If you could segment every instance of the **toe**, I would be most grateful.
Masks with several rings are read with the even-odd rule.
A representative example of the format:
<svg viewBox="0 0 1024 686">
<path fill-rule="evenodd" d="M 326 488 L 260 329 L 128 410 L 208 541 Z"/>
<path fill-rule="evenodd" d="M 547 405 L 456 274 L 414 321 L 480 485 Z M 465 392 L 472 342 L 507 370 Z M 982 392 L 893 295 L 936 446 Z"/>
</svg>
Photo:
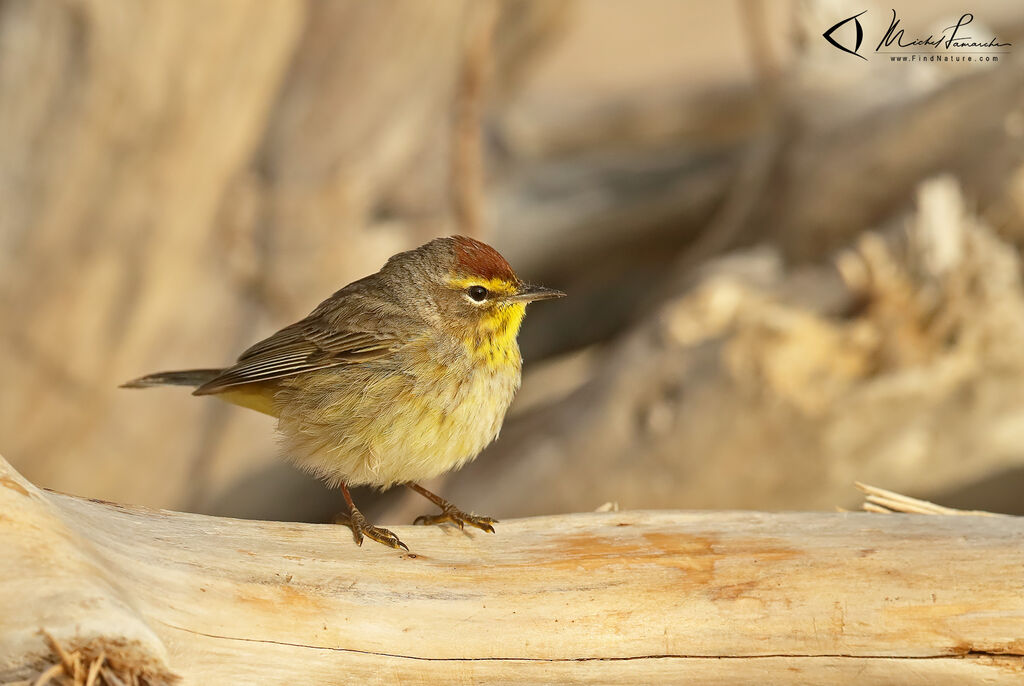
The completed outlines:
<svg viewBox="0 0 1024 686">
<path fill-rule="evenodd" d="M 463 531 L 466 524 L 490 533 L 494 533 L 493 525 L 499 521 L 490 517 L 468 514 L 457 509 L 452 508 L 444 510 L 440 515 L 421 515 L 414 520 L 415 525 L 426 525 L 450 523 L 456 526 Z"/>
</svg>

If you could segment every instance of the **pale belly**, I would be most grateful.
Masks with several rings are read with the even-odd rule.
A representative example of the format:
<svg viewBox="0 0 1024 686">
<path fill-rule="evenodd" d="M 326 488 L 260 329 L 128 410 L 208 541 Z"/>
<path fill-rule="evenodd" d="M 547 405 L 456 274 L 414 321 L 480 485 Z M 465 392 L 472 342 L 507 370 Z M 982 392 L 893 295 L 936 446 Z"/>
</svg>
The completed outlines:
<svg viewBox="0 0 1024 686">
<path fill-rule="evenodd" d="M 301 390 L 284 388 L 279 394 L 281 405 L 279 425 L 288 459 L 330 482 L 386 488 L 401 483 L 430 479 L 470 461 L 497 436 L 520 381 L 518 358 L 514 365 L 498 369 L 482 365 L 462 371 L 459 384 L 429 382 L 404 375 L 361 375 L 357 365 L 339 372 L 321 373 L 314 379 L 308 379 Z M 357 393 L 340 391 L 339 386 L 361 389 Z"/>
</svg>

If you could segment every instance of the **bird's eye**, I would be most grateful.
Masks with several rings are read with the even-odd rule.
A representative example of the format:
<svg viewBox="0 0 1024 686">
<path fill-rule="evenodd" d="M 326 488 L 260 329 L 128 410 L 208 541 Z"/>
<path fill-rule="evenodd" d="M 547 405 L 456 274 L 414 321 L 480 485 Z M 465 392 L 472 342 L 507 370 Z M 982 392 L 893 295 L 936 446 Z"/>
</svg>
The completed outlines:
<svg viewBox="0 0 1024 686">
<path fill-rule="evenodd" d="M 472 300 L 478 302 L 482 302 L 488 297 L 488 291 L 485 287 L 478 285 L 474 285 L 467 288 L 467 293 Z"/>
</svg>

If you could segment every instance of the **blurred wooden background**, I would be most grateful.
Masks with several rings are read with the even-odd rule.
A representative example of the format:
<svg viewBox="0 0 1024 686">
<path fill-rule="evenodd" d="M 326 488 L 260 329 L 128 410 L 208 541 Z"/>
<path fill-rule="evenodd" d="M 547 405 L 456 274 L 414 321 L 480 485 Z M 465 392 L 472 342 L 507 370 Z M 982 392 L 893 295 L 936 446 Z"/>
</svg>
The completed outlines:
<svg viewBox="0 0 1024 686">
<path fill-rule="evenodd" d="M 115 388 L 123 380 L 157 369 L 225 364 L 246 345 L 305 314 L 334 289 L 375 269 L 391 254 L 442 233 L 468 230 L 497 245 L 524 276 L 571 293 L 556 305 L 531 311 L 522 336 L 528 376 L 500 440 L 477 461 L 439 486 L 460 505 L 500 517 L 592 509 L 608 500 L 630 507 L 804 509 L 849 504 L 855 477 L 966 508 L 1024 513 L 1024 297 L 1019 249 L 1024 238 L 1024 46 L 1024 10 L 995 2 L 974 4 L 972 32 L 1016 43 L 998 65 L 865 63 L 824 44 L 822 31 L 864 7 L 840 0 L 719 3 L 510 0 L 503 2 L 128 2 L 7 0 L 0 5 L 0 414 L 0 452 L 35 484 L 90 497 L 234 516 L 322 521 L 341 508 L 337 496 L 277 459 L 271 419 L 172 389 L 138 393 Z M 946 1 L 899 8 L 907 25 L 942 29 L 965 9 Z M 419 512 L 400 495 L 382 497 L 374 514 L 398 521 Z M 873 4 L 863 19 L 869 36 L 885 29 L 890 8 Z"/>
</svg>

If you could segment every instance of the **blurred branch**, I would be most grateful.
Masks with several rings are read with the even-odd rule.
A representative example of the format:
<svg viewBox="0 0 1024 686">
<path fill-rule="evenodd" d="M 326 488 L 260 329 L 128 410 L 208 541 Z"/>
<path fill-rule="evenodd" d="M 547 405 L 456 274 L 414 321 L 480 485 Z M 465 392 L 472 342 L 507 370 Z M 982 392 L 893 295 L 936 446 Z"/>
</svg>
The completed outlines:
<svg viewBox="0 0 1024 686">
<path fill-rule="evenodd" d="M 746 228 L 745 241 L 773 239 L 793 258 L 811 260 L 827 256 L 860 232 L 907 207 L 915 186 L 928 176 L 950 172 L 960 181 L 968 195 L 986 207 L 1005 195 L 1014 170 L 1024 163 L 1024 140 L 1009 133 L 1005 118 L 1024 108 L 1024 53 L 1017 53 L 1007 63 L 953 79 L 927 95 L 897 106 L 871 109 L 850 122 L 823 129 L 805 125 L 792 126 L 792 140 L 779 164 L 778 172 Z M 806 117 L 825 118 L 826 108 L 815 108 Z M 840 110 L 845 104 L 839 99 L 832 107 Z"/>
<path fill-rule="evenodd" d="M 813 100 L 796 83 L 764 101 L 747 99 L 742 108 L 747 114 L 717 146 L 680 143 L 680 139 L 700 140 L 697 123 L 705 120 L 706 140 L 715 141 L 717 128 L 712 109 L 705 110 L 668 98 L 638 99 L 632 110 L 616 119 L 614 106 L 582 114 L 576 126 L 562 121 L 557 129 L 572 138 L 598 120 L 608 153 L 530 162 L 499 189 L 494 200 L 502 230 L 530 237 L 510 260 L 574 295 L 557 316 L 574 322 L 574 326 L 537 326 L 526 329 L 527 344 L 534 331 L 561 330 L 564 338 L 539 341 L 536 347 L 547 355 L 607 339 L 652 307 L 651 293 L 672 297 L 700 262 L 733 248 L 771 241 L 786 260 L 821 260 L 862 232 L 907 208 L 915 186 L 930 175 L 950 171 L 960 180 L 967 195 L 984 209 L 1002 204 L 1024 159 L 1024 140 L 1007 127 L 1007 118 L 1024 109 L 1024 55 L 1015 55 L 1009 62 L 950 80 L 928 94 L 873 107 L 855 107 L 848 93 L 835 92 L 827 103 Z M 625 148 L 616 148 L 616 121 L 657 121 L 673 115 L 694 126 L 662 130 L 661 145 L 653 146 L 623 124 Z M 613 299 L 600 284 L 606 281 L 617 284 Z M 784 85 L 797 79 L 793 73 L 779 78 Z M 677 278 L 675 288 L 663 287 L 670 278 Z M 544 145 L 557 151 L 557 140 Z M 723 117 L 733 119 L 728 107 Z"/>
<path fill-rule="evenodd" d="M 766 10 L 765 0 L 739 0 L 739 10 L 741 21 L 747 40 L 749 53 L 753 70 L 757 76 L 758 83 L 763 86 L 774 82 L 779 75 L 780 69 L 778 60 L 771 45 L 765 14 Z"/>
<path fill-rule="evenodd" d="M 964 485 L 965 472 L 979 480 L 1023 462 L 1017 446 L 1024 442 L 1024 425 L 1011 419 L 1024 399 L 1024 294 L 1019 253 L 971 212 L 956 180 L 944 176 L 921 185 L 917 211 L 889 222 L 905 230 L 865 234 L 831 264 L 794 268 L 772 247 L 740 252 L 701 265 L 684 292 L 645 312 L 628 334 L 592 353 L 588 364 L 564 369 L 570 381 L 539 380 L 539 387 L 576 389 L 540 402 L 535 395 L 530 409 L 507 422 L 500 439 L 477 461 L 450 476 L 443 490 L 455 501 L 499 516 L 586 509 L 612 499 L 627 507 L 696 507 L 823 508 L 846 502 L 847 484 L 857 478 L 888 483 L 897 488 L 933 494 Z M 536 388 L 528 368 L 523 392 Z"/>
<path fill-rule="evenodd" d="M 469 535 L 452 529 L 400 527 L 414 552 L 402 554 L 378 546 L 355 547 L 345 527 L 231 520 L 122 506 L 40 491 L 0 460 L 0 598 L 5 620 L 0 627 L 0 678 L 6 682 L 87 670 L 109 659 L 140 684 L 184 683 L 336 684 L 339 674 L 359 683 L 450 683 L 454 680 L 494 683 L 797 683 L 858 680 L 903 683 L 1017 683 L 1024 659 L 1018 628 L 1024 620 L 1024 597 L 1015 583 L 1024 562 L 1024 521 L 1018 518 L 920 517 L 906 515 L 620 512 L 569 515 L 504 522 L 496 535 Z M 97 670 L 113 685 L 113 672 Z"/>
<path fill-rule="evenodd" d="M 483 237 L 483 193 L 484 177 L 483 126 L 488 80 L 493 71 L 492 54 L 495 30 L 499 15 L 499 6 L 496 0 L 483 0 L 470 7 L 466 41 L 455 96 L 455 108 L 451 177 L 453 200 L 456 220 L 460 231 L 468 236 Z"/>
</svg>

